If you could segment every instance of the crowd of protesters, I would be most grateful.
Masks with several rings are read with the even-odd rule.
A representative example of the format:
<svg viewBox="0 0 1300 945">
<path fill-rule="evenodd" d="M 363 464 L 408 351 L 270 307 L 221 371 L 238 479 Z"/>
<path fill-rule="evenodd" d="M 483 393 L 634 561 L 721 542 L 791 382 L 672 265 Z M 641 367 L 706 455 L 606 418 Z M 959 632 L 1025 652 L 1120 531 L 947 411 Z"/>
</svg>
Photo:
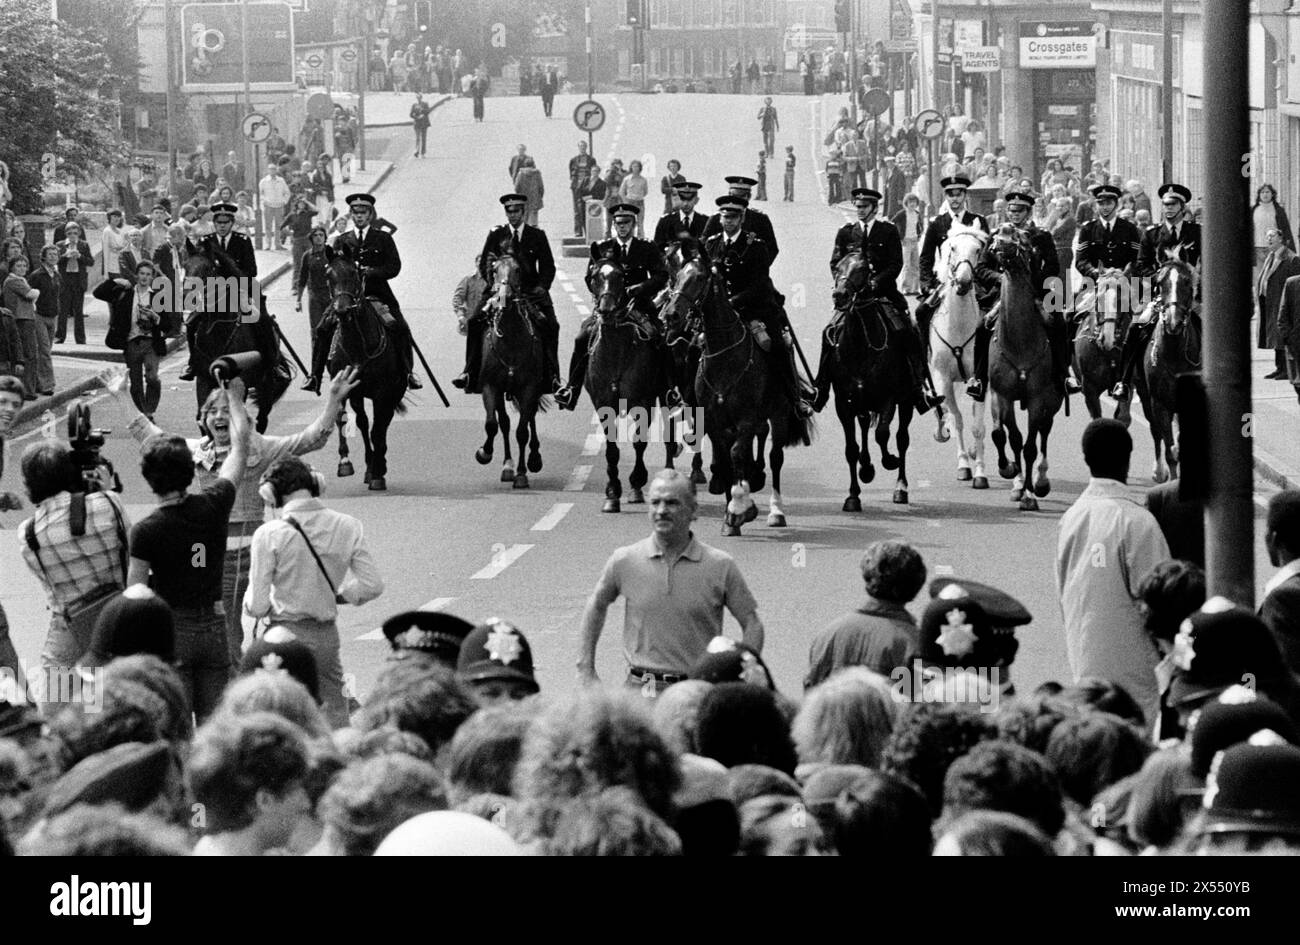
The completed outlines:
<svg viewBox="0 0 1300 945">
<path fill-rule="evenodd" d="M 811 639 L 803 692 L 780 691 L 763 658 L 765 629 L 736 560 L 694 537 L 696 498 L 689 477 L 665 470 L 649 485 L 650 537 L 611 554 L 584 614 L 576 683 L 563 692 L 541 691 L 526 633 L 508 619 L 465 620 L 443 612 L 400 612 L 382 625 L 391 653 L 369 693 L 352 692 L 340 661 L 337 609 L 382 595 L 383 581 L 359 521 L 328 509 L 303 454 L 325 445 L 336 404 L 301 437 L 255 440 L 237 379 L 204 411 L 208 440 L 188 442 L 136 419 L 143 473 L 157 507 L 134 524 L 114 491 L 91 490 L 66 444 L 46 439 L 23 453 L 20 474 L 33 514 L 18 530 L 25 562 L 48 596 L 52 618 L 39 669 L 20 664 L 5 629 L 0 638 L 6 685 L 0 709 L 0 852 L 33 855 L 974 855 L 1297 854 L 1300 843 L 1300 492 L 1281 492 L 1269 502 L 1265 543 L 1276 568 L 1258 615 L 1207 594 L 1199 563 L 1171 558 L 1172 524 L 1125 498 L 1132 439 L 1118 421 L 1093 421 L 1083 437 L 1090 484 L 1061 523 L 1057 575 L 1070 659 L 1068 679 L 1018 691 L 1013 681 L 1018 628 L 1034 619 L 1014 597 L 965 574 L 931 580 L 920 552 L 900 540 L 875 541 L 861 557 L 861 596 Z M 608 607 L 620 596 L 628 601 L 622 636 L 629 675 L 608 687 L 595 676 L 595 652 Z M 235 604 L 258 628 L 232 636 L 225 607 L 231 534 L 247 535 L 246 584 Z M 0 377 L 0 436 L 21 403 L 21 381 Z M 266 518 L 247 532 L 228 527 L 253 498 Z M 721 634 L 723 607 L 742 624 L 742 641 Z M 345 375 L 330 397 L 338 401 L 356 379 Z"/>
</svg>

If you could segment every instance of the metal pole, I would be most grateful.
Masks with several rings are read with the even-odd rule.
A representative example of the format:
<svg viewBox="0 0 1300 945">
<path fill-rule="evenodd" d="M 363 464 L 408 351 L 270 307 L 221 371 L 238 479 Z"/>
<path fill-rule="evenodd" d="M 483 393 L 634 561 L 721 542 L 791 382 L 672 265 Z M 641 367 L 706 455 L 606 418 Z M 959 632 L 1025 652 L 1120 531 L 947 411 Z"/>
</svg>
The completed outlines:
<svg viewBox="0 0 1300 945">
<path fill-rule="evenodd" d="M 1235 316 L 1251 312 L 1251 275 L 1248 179 L 1241 173 L 1242 157 L 1250 152 L 1248 84 L 1242 79 L 1248 72 L 1249 5 L 1236 0 L 1205 0 L 1202 10 L 1206 46 L 1204 58 L 1204 121 L 1214 131 L 1203 144 L 1205 222 L 1203 246 L 1215 248 L 1204 254 L 1204 377 L 1208 402 L 1211 455 L 1209 474 L 1210 494 L 1205 513 L 1207 594 L 1223 596 L 1254 610 L 1253 467 L 1251 432 L 1251 351 L 1249 319 Z"/>
<path fill-rule="evenodd" d="M 1172 0 L 1163 0 L 1162 13 L 1163 60 L 1162 65 L 1162 145 L 1163 153 L 1162 166 L 1163 182 L 1170 182 L 1173 178 L 1172 164 L 1173 142 L 1173 84 L 1172 13 Z M 1242 81 L 1242 74 L 1233 77 L 1233 81 L 1238 82 Z"/>
<path fill-rule="evenodd" d="M 248 0 L 241 0 L 241 49 L 244 107 L 245 116 L 252 113 L 250 69 L 249 60 L 249 43 Z M 257 144 L 246 140 L 246 146 L 251 149 L 254 169 L 253 184 L 253 192 L 255 219 L 253 235 L 254 245 L 265 245 L 264 237 L 269 235 L 263 233 L 263 219 L 260 196 Z M 273 235 L 269 238 L 275 240 Z"/>
<path fill-rule="evenodd" d="M 167 88 L 166 95 L 166 124 L 168 164 L 166 175 L 167 181 L 167 189 L 163 196 L 167 196 L 173 192 L 174 178 L 176 172 L 177 158 L 174 128 L 174 106 L 176 79 L 176 66 L 174 42 L 172 0 L 164 0 L 164 33 L 166 45 Z M 175 208 L 178 215 L 180 208 Z"/>
<path fill-rule="evenodd" d="M 932 0 L 931 5 L 932 15 L 932 43 L 931 56 L 933 99 L 932 107 L 936 110 L 940 110 L 940 82 L 938 68 L 939 44 L 939 21 L 938 0 Z"/>
<path fill-rule="evenodd" d="M 1000 73 L 989 72 L 985 74 L 987 115 L 986 120 L 987 135 L 986 139 L 988 152 L 992 153 L 997 141 L 997 111 L 994 98 L 994 85 L 995 79 Z M 986 45 L 991 46 L 997 46 L 997 26 L 993 6 L 993 0 L 988 0 L 986 27 L 987 32 Z"/>
<path fill-rule="evenodd" d="M 364 23 L 358 68 L 358 142 L 359 170 L 364 172 L 366 168 L 365 95 L 368 82 L 368 52 L 371 41 L 371 10 L 367 7 L 362 10 Z"/>
<path fill-rule="evenodd" d="M 935 150 L 937 139 L 932 138 L 928 140 L 927 154 L 928 160 L 928 173 L 927 177 L 929 196 L 929 214 L 932 218 L 937 215 L 937 181 L 935 180 L 934 165 Z"/>
<path fill-rule="evenodd" d="M 854 10 L 856 4 L 850 3 L 850 31 L 847 35 L 846 43 L 849 62 L 849 77 L 851 118 L 855 129 L 858 122 L 858 110 L 857 106 L 860 81 L 858 73 L 858 65 Z"/>
<path fill-rule="evenodd" d="M 585 7 L 585 18 L 587 69 L 588 98 L 594 98 L 594 51 L 592 33 L 592 25 L 591 2 L 587 0 Z M 590 133 L 589 135 L 589 154 L 590 150 Z"/>
</svg>

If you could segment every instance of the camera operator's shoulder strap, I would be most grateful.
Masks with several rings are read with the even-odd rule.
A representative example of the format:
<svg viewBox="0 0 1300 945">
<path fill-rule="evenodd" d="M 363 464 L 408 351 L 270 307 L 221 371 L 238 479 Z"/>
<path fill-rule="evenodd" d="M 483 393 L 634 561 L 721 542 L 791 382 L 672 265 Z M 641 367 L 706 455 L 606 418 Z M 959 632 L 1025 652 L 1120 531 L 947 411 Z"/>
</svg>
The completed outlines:
<svg viewBox="0 0 1300 945">
<path fill-rule="evenodd" d="M 119 543 L 119 556 L 123 585 L 129 572 L 128 551 L 129 539 L 122 516 L 116 504 L 109 494 L 105 493 L 105 498 L 114 516 Z M 72 493 L 69 511 L 69 523 L 71 535 L 78 537 L 84 536 L 87 518 L 86 503 L 86 493 Z M 36 513 L 28 520 L 24 535 L 25 541 L 35 557 L 44 574 L 45 570 L 40 557 L 40 549 L 35 527 Z"/>
</svg>

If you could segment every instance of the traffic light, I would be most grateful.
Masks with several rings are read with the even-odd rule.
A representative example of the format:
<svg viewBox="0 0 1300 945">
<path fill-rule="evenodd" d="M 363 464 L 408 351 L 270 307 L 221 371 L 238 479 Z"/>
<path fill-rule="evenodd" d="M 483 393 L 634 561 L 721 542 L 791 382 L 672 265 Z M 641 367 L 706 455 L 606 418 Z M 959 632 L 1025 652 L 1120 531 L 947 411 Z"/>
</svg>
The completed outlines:
<svg viewBox="0 0 1300 945">
<path fill-rule="evenodd" d="M 835 0 L 835 29 L 837 33 L 845 34 L 851 32 L 851 4 L 852 0 Z"/>
<path fill-rule="evenodd" d="M 432 10 L 432 4 L 431 0 L 418 0 L 415 6 L 416 12 L 417 27 L 422 33 L 427 31 L 431 28 Z"/>
<path fill-rule="evenodd" d="M 635 27 L 643 25 L 642 10 L 642 0 L 627 0 L 626 7 L 626 24 Z"/>
</svg>

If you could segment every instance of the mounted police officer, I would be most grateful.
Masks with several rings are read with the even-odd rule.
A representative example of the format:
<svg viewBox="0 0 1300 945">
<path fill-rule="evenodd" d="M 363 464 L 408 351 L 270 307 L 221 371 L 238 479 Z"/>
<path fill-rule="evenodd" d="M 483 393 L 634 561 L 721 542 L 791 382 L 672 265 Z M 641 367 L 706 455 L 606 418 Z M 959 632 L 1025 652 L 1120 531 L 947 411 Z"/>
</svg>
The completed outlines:
<svg viewBox="0 0 1300 945">
<path fill-rule="evenodd" d="M 702 239 L 709 219 L 697 210 L 698 196 L 702 185 L 694 182 L 680 182 L 674 188 L 676 207 L 672 212 L 665 214 L 657 221 L 653 236 L 653 242 L 663 252 L 667 252 L 670 244 L 679 241 L 683 233 L 697 239 Z"/>
<path fill-rule="evenodd" d="M 871 273 L 869 285 L 873 296 L 887 303 L 883 309 L 888 313 L 892 337 L 899 339 L 911 370 L 914 382 L 913 401 L 921 414 L 941 404 L 944 398 L 934 393 L 917 327 L 908 316 L 906 303 L 895 284 L 903 266 L 902 237 L 890 221 L 878 218 L 877 213 L 883 195 L 870 188 L 856 188 L 850 193 L 857 211 L 858 221 L 844 224 L 837 232 L 829 266 L 834 277 L 839 262 L 847 255 L 861 250 Z M 820 411 L 828 402 L 831 386 L 828 364 L 833 346 L 828 340 L 845 318 L 846 309 L 837 309 L 823 334 L 814 410 Z"/>
<path fill-rule="evenodd" d="M 413 362 L 410 330 L 389 283 L 400 274 L 402 264 L 395 242 L 390 234 L 375 224 L 375 197 L 368 193 L 354 193 L 345 198 L 351 213 L 354 228 L 337 237 L 333 244 L 334 252 L 349 258 L 361 276 L 363 297 L 384 304 L 396 330 L 396 340 L 408 373 L 408 388 L 417 390 L 423 386 L 412 370 Z M 336 322 L 332 315 L 326 315 L 317 327 L 313 356 L 312 376 L 303 388 L 319 394 L 323 372 L 327 364 Z"/>
<path fill-rule="evenodd" d="M 258 271 L 254 247 L 249 237 L 233 230 L 237 206 L 226 203 L 218 203 L 210 206 L 215 231 L 197 242 L 196 250 L 214 260 L 223 254 L 234 267 L 236 277 L 250 282 L 256 279 Z M 265 298 L 259 294 L 262 317 L 253 323 L 252 329 L 257 341 L 259 352 L 269 365 L 278 357 L 279 341 L 266 308 Z M 194 321 L 190 320 L 186 330 L 190 353 L 189 367 L 180 376 L 180 380 L 193 380 L 197 371 Z"/>
<path fill-rule="evenodd" d="M 1089 189 L 1095 201 L 1097 217 L 1084 223 L 1079 229 L 1074 264 L 1077 271 L 1094 286 L 1093 306 L 1098 303 L 1095 289 L 1107 274 L 1115 274 L 1126 279 L 1133 277 L 1137 268 L 1142 233 L 1136 223 L 1117 217 L 1118 202 L 1122 194 L 1118 187 L 1108 184 L 1100 184 Z M 1125 290 L 1120 292 L 1119 301 L 1129 315 L 1134 294 Z M 1071 336 L 1077 330 L 1078 320 L 1075 318 Z"/>
<path fill-rule="evenodd" d="M 955 221 L 960 221 L 963 225 L 980 229 L 987 234 L 989 227 L 985 218 L 967 209 L 967 191 L 972 182 L 962 174 L 942 178 L 940 184 L 946 199 L 943 208 L 928 224 L 924 234 L 919 258 L 920 300 L 915 311 L 916 323 L 924 346 L 928 349 L 931 320 L 940 300 L 940 283 L 935 268 L 936 258 Z M 976 332 L 976 359 L 982 346 L 986 362 L 987 358 L 989 331 L 982 326 Z M 967 390 L 974 399 L 983 400 L 983 388 L 976 377 L 968 379 Z"/>
<path fill-rule="evenodd" d="M 785 316 L 769 275 L 771 257 L 764 241 L 742 227 L 748 202 L 746 198 L 730 194 L 716 199 L 721 230 L 705 240 L 705 249 L 726 286 L 730 303 L 749 328 L 758 346 L 769 354 L 772 376 L 801 415 L 810 415 L 813 407 L 805 398 L 795 373 L 792 348 L 794 339 L 787 337 Z"/>
<path fill-rule="evenodd" d="M 1157 190 L 1164 210 L 1164 223 L 1149 227 L 1141 240 L 1135 274 L 1143 278 L 1153 278 L 1167 259 L 1179 259 L 1200 271 L 1202 227 L 1191 219 L 1185 208 L 1192 198 L 1190 189 L 1180 184 L 1166 183 Z M 1154 302 L 1135 316 L 1124 343 L 1120 372 L 1121 379 L 1111 392 L 1116 398 L 1127 395 L 1132 371 L 1139 361 L 1154 330 L 1156 314 L 1160 308 Z M 1197 304 L 1193 309 L 1194 317 L 1199 317 Z M 1201 292 L 1197 282 L 1197 303 Z"/>
<path fill-rule="evenodd" d="M 724 179 L 729 184 L 729 196 L 744 198 L 745 208 L 741 216 L 740 229 L 749 232 L 763 241 L 768 255 L 769 265 L 776 260 L 779 250 L 770 218 L 765 214 L 749 206 L 752 189 L 758 184 L 755 179 L 743 176 L 729 176 Z M 722 214 L 718 213 L 710 218 L 705 227 L 703 237 L 706 241 L 712 237 L 723 232 Z"/>
<path fill-rule="evenodd" d="M 615 262 L 623 269 L 625 291 L 628 302 L 628 314 L 651 339 L 651 343 L 661 348 L 661 333 L 652 300 L 668 283 L 668 270 L 663 254 L 653 242 L 634 236 L 639 209 L 634 204 L 622 203 L 611 208 L 614 236 L 592 244 L 586 279 L 587 286 L 591 291 L 593 273 L 600 263 L 607 260 Z M 556 401 L 562 409 L 573 410 L 579 400 L 588 364 L 590 339 L 598 318 L 594 313 L 585 318 L 574 344 L 567 384 L 555 393 Z"/>
<path fill-rule="evenodd" d="M 490 287 L 493 281 L 492 259 L 507 254 L 514 256 L 520 267 L 520 289 L 536 305 L 542 316 L 540 328 L 544 342 L 547 361 L 544 388 L 546 392 L 556 391 L 560 385 L 558 354 L 559 327 L 549 291 L 557 271 L 545 231 L 524 223 L 527 199 L 523 194 L 511 193 L 498 198 L 506 213 L 507 222 L 492 229 L 485 240 L 479 259 L 479 273 Z M 471 318 L 467 327 L 467 359 L 465 370 L 451 382 L 455 387 L 472 392 L 477 388 L 477 374 L 481 361 L 483 323 L 481 318 Z M 485 292 L 484 301 L 490 297 Z"/>
<path fill-rule="evenodd" d="M 1008 192 L 1005 197 L 1008 225 L 1027 235 L 1031 252 L 1030 275 L 1031 283 L 1039 293 L 1038 304 L 1047 334 L 1052 361 L 1052 377 L 1067 392 L 1077 392 L 1079 388 L 1069 380 L 1068 371 L 1071 361 L 1069 350 L 1069 333 L 1063 310 L 1063 286 L 1058 253 L 1050 233 L 1037 227 L 1032 221 L 1031 214 L 1035 198 L 1032 194 L 1021 192 Z M 978 390 L 972 393 L 973 399 L 982 399 L 988 380 L 988 341 L 981 347 L 977 338 L 975 365 Z M 997 238 L 985 248 L 980 275 L 992 274 L 1000 269 L 994 252 Z M 985 318 L 986 325 L 995 330 L 1001 307 L 1001 298 Z"/>
</svg>

